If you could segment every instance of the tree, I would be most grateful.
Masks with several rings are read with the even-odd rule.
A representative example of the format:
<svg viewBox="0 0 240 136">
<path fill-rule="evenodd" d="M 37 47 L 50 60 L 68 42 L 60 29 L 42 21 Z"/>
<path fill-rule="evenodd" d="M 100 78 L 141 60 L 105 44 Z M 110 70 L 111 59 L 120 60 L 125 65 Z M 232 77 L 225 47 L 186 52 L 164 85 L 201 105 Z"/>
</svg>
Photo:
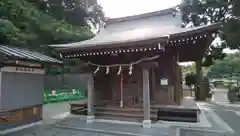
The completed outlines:
<svg viewBox="0 0 240 136">
<path fill-rule="evenodd" d="M 216 22 L 222 23 L 223 26 L 222 33 L 219 35 L 222 40 L 219 44 L 210 46 L 205 55 L 204 58 L 200 58 L 196 62 L 197 87 L 197 92 L 201 93 L 200 94 L 200 99 L 202 99 L 204 94 L 203 95 L 202 79 L 203 81 L 202 66 L 208 66 L 212 65 L 215 59 L 222 59 L 226 56 L 223 52 L 223 48 L 230 47 L 231 49 L 238 48 L 239 44 L 238 45 L 240 36 L 239 38 L 240 28 L 238 28 L 238 27 L 240 23 L 238 18 L 239 14 L 239 1 L 235 0 L 183 0 L 183 4 L 181 6 L 183 25 L 185 27 L 190 26 L 194 27 L 204 25 L 211 23 L 218 23 Z"/>
<path fill-rule="evenodd" d="M 195 89 L 197 81 L 196 83 L 196 74 L 194 73 L 188 73 L 187 75 L 186 73 L 185 80 L 185 84 L 191 88 L 191 89 L 194 88 Z M 196 89 L 195 92 L 195 97 L 197 93 L 196 94 Z M 191 94 L 192 96 L 192 91 Z"/>
<path fill-rule="evenodd" d="M 237 19 L 240 15 L 240 6 L 240 2 L 236 0 L 184 0 L 182 6 L 181 5 L 181 10 L 183 14 L 182 16 L 183 22 L 183 26 L 186 26 L 190 24 L 195 27 L 196 26 L 200 26 L 205 24 L 220 22 L 224 26 L 222 30 L 223 30 L 221 34 L 219 34 L 220 37 L 223 41 L 219 44 L 210 46 L 205 55 L 205 60 L 204 58 L 203 65 L 205 66 L 209 66 L 213 64 L 213 60 L 219 59 L 223 59 L 226 55 L 222 52 L 224 48 L 228 47 L 232 49 L 239 49 L 240 41 L 238 40 L 240 37 L 240 28 L 238 27 L 240 23 L 239 19 Z"/>
<path fill-rule="evenodd" d="M 185 66 L 181 66 L 182 71 L 183 75 L 185 75 L 189 73 L 194 73 L 195 71 L 195 65 L 193 64 Z"/>
<path fill-rule="evenodd" d="M 194 73 L 188 73 L 187 75 L 186 73 L 185 80 L 185 84 L 190 87 L 193 88 L 191 87 L 195 87 L 196 83 L 196 74 Z"/>
<path fill-rule="evenodd" d="M 102 9 L 101 5 L 98 4 L 97 0 L 27 0 L 33 4 L 40 10 L 48 13 L 58 20 L 64 20 L 68 23 L 72 25 L 78 26 L 81 25 L 87 25 L 87 23 L 91 22 L 95 27 L 97 30 L 99 25 L 103 25 L 104 23 L 105 18 Z"/>
<path fill-rule="evenodd" d="M 42 45 L 55 44 L 74 42 L 85 40 L 91 38 L 93 35 L 88 25 L 78 26 L 74 26 L 70 24 L 63 20 L 58 20 L 51 16 L 39 10 L 32 4 L 25 0 L 5 0 L 0 2 L 0 44 L 10 45 L 21 46 L 28 48 L 32 48 L 38 50 Z"/>
<path fill-rule="evenodd" d="M 210 71 L 208 72 L 208 76 L 211 78 L 225 79 L 229 79 L 238 80 L 240 79 L 240 53 L 237 53 L 229 55 L 227 57 L 222 60 L 216 60 L 214 64 L 210 67 Z"/>
</svg>

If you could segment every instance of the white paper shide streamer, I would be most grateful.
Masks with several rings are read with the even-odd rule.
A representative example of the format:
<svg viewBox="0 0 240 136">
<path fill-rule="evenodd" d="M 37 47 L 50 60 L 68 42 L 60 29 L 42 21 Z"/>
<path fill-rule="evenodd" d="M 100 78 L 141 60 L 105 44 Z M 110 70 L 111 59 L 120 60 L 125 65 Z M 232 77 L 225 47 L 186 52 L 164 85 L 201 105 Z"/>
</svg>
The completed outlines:
<svg viewBox="0 0 240 136">
<path fill-rule="evenodd" d="M 133 62 L 129 64 L 120 64 L 104 65 L 100 65 L 89 62 L 88 61 L 88 65 L 96 66 L 97 67 L 93 74 L 95 75 L 96 73 L 100 71 L 100 68 L 105 68 L 106 70 L 105 74 L 107 74 L 105 75 L 109 74 L 110 70 L 110 68 L 118 68 L 118 72 L 115 74 L 119 75 L 123 72 L 123 68 L 126 67 L 128 67 L 128 71 L 129 75 L 132 75 L 133 71 L 133 65 L 139 64 L 140 63 L 144 61 L 148 61 L 156 59 L 160 57 L 161 56 L 157 55 L 149 58 L 143 58 L 135 62 Z"/>
</svg>

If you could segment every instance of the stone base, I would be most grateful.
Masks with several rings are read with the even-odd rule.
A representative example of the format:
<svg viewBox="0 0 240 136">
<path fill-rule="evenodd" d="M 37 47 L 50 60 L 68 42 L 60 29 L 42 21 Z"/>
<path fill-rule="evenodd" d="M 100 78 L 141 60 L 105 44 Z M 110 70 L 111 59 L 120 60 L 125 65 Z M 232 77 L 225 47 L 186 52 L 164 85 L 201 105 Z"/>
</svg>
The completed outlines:
<svg viewBox="0 0 240 136">
<path fill-rule="evenodd" d="M 230 104 L 230 101 L 212 101 L 213 103 L 220 104 Z"/>
<path fill-rule="evenodd" d="M 228 90 L 226 89 L 216 89 L 212 91 L 212 96 L 211 101 L 215 103 L 222 103 L 226 104 L 229 103 L 228 96 Z"/>
<path fill-rule="evenodd" d="M 94 116 L 87 116 L 86 119 L 86 123 L 93 123 L 95 118 Z"/>
<path fill-rule="evenodd" d="M 142 122 L 143 128 L 151 128 L 151 120 L 145 120 Z"/>
<path fill-rule="evenodd" d="M 172 127 L 171 126 L 168 130 L 168 135 L 171 136 L 180 136 L 180 128 Z"/>
</svg>

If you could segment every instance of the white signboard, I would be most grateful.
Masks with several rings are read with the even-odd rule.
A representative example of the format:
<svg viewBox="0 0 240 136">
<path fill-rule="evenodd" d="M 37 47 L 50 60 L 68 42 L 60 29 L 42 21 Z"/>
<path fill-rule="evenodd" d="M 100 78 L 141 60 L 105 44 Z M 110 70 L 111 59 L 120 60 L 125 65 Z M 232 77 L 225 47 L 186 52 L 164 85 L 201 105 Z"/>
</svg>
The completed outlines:
<svg viewBox="0 0 240 136">
<path fill-rule="evenodd" d="M 164 78 L 163 77 L 160 81 L 160 84 L 163 85 L 168 85 L 168 79 Z"/>
</svg>

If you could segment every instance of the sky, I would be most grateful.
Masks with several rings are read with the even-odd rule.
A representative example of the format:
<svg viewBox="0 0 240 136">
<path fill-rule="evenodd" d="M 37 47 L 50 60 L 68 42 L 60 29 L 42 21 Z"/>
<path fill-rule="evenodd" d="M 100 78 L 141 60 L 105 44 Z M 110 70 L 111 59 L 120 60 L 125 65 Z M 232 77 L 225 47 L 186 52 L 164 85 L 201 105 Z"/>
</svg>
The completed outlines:
<svg viewBox="0 0 240 136">
<path fill-rule="evenodd" d="M 151 12 L 164 9 L 170 8 L 174 6 L 179 5 L 181 2 L 181 0 L 98 0 L 99 4 L 101 4 L 105 13 L 106 16 L 111 18 L 115 18 L 127 16 L 136 15 L 144 13 Z"/>
</svg>

